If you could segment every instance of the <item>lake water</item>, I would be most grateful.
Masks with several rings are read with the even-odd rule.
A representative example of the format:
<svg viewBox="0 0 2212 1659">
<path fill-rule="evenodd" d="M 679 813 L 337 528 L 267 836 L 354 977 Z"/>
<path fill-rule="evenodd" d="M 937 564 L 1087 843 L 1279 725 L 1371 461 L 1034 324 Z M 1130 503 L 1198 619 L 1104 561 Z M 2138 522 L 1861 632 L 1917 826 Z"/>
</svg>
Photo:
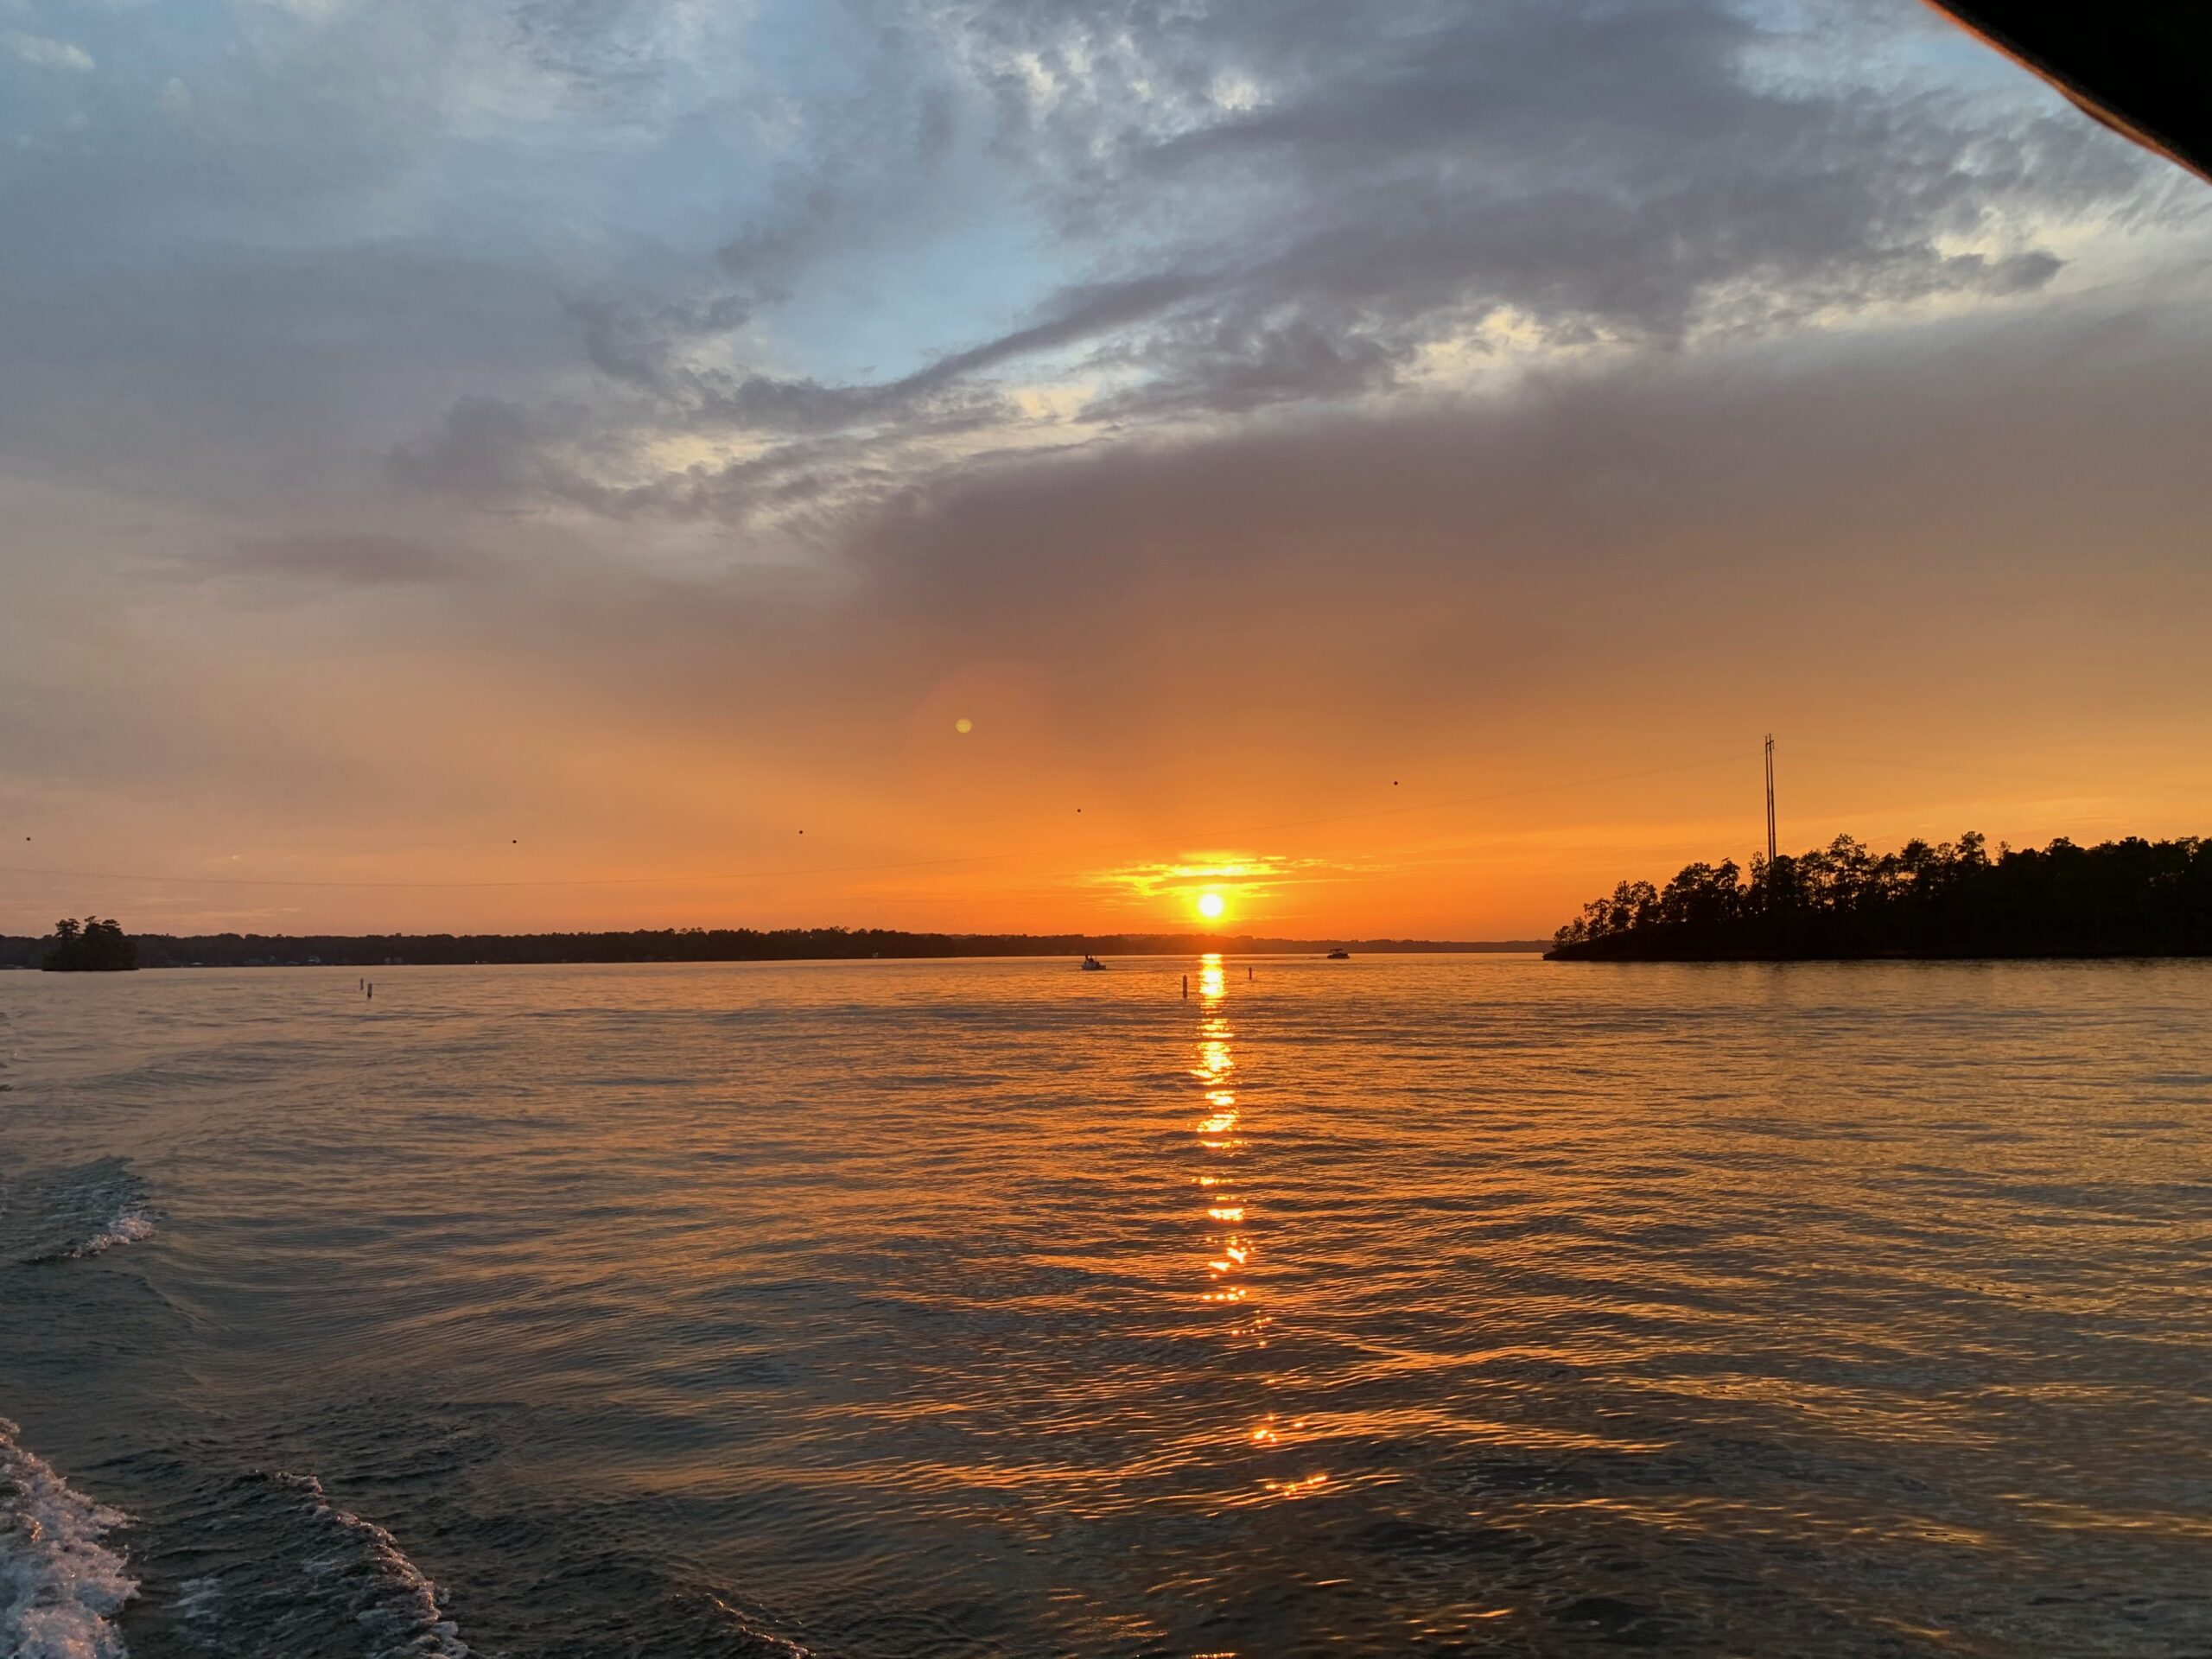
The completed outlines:
<svg viewBox="0 0 2212 1659">
<path fill-rule="evenodd" d="M 352 969 L 0 977 L 0 1653 L 39 1656 L 778 1656 L 1508 1654 L 2207 1655 L 2212 1637 L 2212 963 L 1566 966 L 1522 958 L 1364 958 L 1344 962 L 1027 962 L 378 970 L 370 1002 Z"/>
</svg>

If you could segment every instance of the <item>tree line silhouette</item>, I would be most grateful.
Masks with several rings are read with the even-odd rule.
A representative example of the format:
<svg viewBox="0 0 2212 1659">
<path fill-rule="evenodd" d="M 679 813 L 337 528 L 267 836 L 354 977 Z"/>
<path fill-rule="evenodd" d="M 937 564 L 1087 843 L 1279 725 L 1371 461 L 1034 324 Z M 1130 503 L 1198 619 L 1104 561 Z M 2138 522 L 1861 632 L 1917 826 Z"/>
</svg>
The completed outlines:
<svg viewBox="0 0 2212 1659">
<path fill-rule="evenodd" d="M 693 928 L 531 934 L 266 935 L 229 933 L 198 936 L 142 935 L 123 943 L 136 947 L 136 962 L 149 968 L 218 966 L 672 963 L 1007 957 L 1295 953 L 1318 952 L 1339 944 L 1364 952 L 1537 950 L 1536 940 L 1478 944 L 1421 940 L 1306 940 L 1205 934 L 1035 935 L 918 933 L 891 930 L 823 927 L 763 930 Z M 57 938 L 0 938 L 0 966 L 39 966 L 57 950 Z"/>
<path fill-rule="evenodd" d="M 136 945 L 115 920 L 87 917 L 81 922 L 65 918 L 56 923 L 52 944 L 43 950 L 39 964 L 46 971 L 130 971 L 139 967 Z"/>
<path fill-rule="evenodd" d="M 2133 837 L 2084 847 L 2061 836 L 2043 849 L 2001 847 L 1993 859 L 1981 834 L 1969 832 L 1955 843 L 1912 840 L 1897 851 L 1878 855 L 1848 834 L 1804 855 L 1752 858 L 1747 877 L 1734 861 L 1689 864 L 1663 887 L 1625 880 L 1557 931 L 1549 957 L 1564 960 L 1669 960 L 2167 956 L 2212 955 L 2212 842 L 2196 837 L 2156 842 Z"/>
</svg>

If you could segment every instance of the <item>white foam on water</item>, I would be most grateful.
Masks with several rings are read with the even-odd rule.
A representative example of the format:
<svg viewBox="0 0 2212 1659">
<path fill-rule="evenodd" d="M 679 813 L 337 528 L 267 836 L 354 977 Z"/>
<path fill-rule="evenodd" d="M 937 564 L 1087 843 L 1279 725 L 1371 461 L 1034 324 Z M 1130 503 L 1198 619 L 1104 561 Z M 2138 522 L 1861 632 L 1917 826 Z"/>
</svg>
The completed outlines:
<svg viewBox="0 0 2212 1659">
<path fill-rule="evenodd" d="M 142 1206 L 133 1204 L 121 1210 L 101 1230 L 62 1253 L 62 1259 L 79 1259 L 97 1255 L 111 1248 L 139 1242 L 153 1236 L 157 1230 L 154 1219 Z"/>
<path fill-rule="evenodd" d="M 392 1535 L 382 1526 L 334 1505 L 315 1477 L 283 1474 L 276 1479 L 308 1497 L 315 1517 L 334 1529 L 327 1553 L 318 1553 L 305 1564 L 307 1572 L 344 1598 L 356 1623 L 377 1644 L 378 1659 L 467 1659 L 470 1650 L 441 1607 L 436 1586 L 405 1554 Z"/>
<path fill-rule="evenodd" d="M 16 1425 L 0 1418 L 0 1652 L 13 1659 L 123 1659 L 125 1648 L 111 1620 L 138 1587 L 127 1573 L 125 1558 L 101 1541 L 129 1517 L 78 1492 L 46 1463 L 16 1442 Z"/>
<path fill-rule="evenodd" d="M 706 1599 L 747 1644 L 748 1649 L 772 1659 L 816 1659 L 811 1650 L 758 1629 L 736 1611 L 719 1598 L 709 1593 Z"/>
<path fill-rule="evenodd" d="M 158 1229 L 147 1185 L 121 1158 L 102 1158 L 83 1166 L 30 1173 L 0 1193 L 0 1253 L 27 1263 L 52 1263 L 86 1258 L 153 1236 Z"/>
</svg>

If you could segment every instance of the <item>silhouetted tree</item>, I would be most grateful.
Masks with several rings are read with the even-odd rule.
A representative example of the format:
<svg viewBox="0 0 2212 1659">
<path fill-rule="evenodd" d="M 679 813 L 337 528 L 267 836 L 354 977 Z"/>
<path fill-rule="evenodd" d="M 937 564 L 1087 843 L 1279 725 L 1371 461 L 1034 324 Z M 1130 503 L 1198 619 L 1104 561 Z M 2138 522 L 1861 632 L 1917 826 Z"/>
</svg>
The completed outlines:
<svg viewBox="0 0 2212 1659">
<path fill-rule="evenodd" d="M 1878 855 L 1847 834 L 1803 855 L 1752 859 L 1747 881 L 1733 863 L 1689 865 L 1655 896 L 1649 882 L 1624 882 L 1557 932 L 1551 955 L 1568 959 L 2019 956 L 2212 955 L 2212 842 L 2193 837 L 2155 843 L 2136 837 L 2084 849 L 2061 836 L 2042 850 L 2003 849 L 1993 861 L 1980 834 L 1969 832 L 1954 844 L 1913 840 L 1894 853 Z"/>
<path fill-rule="evenodd" d="M 80 924 L 66 917 L 55 924 L 54 945 L 45 952 L 41 966 L 47 971 L 133 971 L 139 966 L 135 942 L 125 936 L 117 921 L 88 917 Z"/>
</svg>

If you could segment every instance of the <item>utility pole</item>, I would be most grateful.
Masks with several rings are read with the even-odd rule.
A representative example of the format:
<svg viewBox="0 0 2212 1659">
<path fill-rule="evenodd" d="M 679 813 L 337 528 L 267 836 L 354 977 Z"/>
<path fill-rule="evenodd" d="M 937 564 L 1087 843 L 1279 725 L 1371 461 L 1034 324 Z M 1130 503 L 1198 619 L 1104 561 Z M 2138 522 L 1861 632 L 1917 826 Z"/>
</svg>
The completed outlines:
<svg viewBox="0 0 2212 1659">
<path fill-rule="evenodd" d="M 1770 867 L 1777 861 L 1777 821 L 1775 798 L 1774 760 L 1774 740 L 1770 733 L 1764 739 L 1764 756 L 1767 858 Z"/>
</svg>

